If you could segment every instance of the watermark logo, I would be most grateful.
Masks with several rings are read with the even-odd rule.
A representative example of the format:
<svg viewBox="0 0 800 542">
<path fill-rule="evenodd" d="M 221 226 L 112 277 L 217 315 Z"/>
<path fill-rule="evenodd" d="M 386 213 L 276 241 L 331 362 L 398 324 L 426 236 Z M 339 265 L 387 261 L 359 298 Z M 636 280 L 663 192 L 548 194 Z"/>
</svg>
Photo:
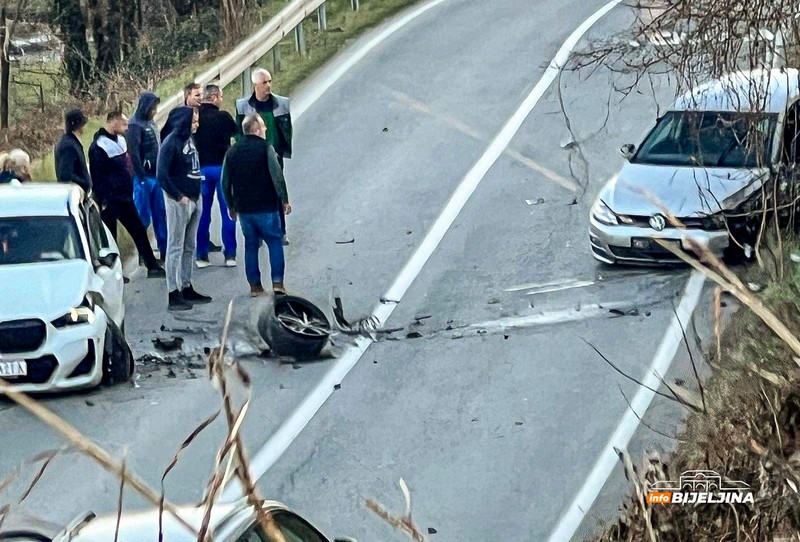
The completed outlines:
<svg viewBox="0 0 800 542">
<path fill-rule="evenodd" d="M 652 484 L 648 487 L 647 502 L 651 504 L 727 504 L 754 503 L 753 493 L 748 484 L 740 481 L 723 480 L 721 475 L 711 470 L 691 470 L 683 472 L 678 481 L 662 481 Z"/>
</svg>

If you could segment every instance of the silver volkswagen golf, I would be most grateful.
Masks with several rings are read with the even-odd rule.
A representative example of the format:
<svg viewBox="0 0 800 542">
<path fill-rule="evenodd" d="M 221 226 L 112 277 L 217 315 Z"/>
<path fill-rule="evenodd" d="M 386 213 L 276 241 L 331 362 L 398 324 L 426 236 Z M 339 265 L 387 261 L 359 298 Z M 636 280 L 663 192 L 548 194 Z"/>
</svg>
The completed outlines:
<svg viewBox="0 0 800 542">
<path fill-rule="evenodd" d="M 749 255 L 760 224 L 760 208 L 772 206 L 771 201 L 783 202 L 796 200 L 798 190 L 794 172 L 800 164 L 800 109 L 799 72 L 794 69 L 774 69 L 735 73 L 701 86 L 684 95 L 659 119 L 639 147 L 624 144 L 621 150 L 626 159 L 624 166 L 601 190 L 591 210 L 589 233 L 592 255 L 603 263 L 652 264 L 677 262 L 675 255 L 654 240 L 661 239 L 686 249 L 688 237 L 720 255 Z M 682 221 L 684 228 L 671 227 L 665 216 L 667 212 Z"/>
</svg>

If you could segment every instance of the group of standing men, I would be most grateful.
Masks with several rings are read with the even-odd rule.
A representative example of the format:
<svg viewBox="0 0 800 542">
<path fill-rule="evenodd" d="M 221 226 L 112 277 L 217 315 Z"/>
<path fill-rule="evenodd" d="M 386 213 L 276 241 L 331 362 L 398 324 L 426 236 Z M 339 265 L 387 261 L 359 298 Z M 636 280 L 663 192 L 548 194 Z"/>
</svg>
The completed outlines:
<svg viewBox="0 0 800 542">
<path fill-rule="evenodd" d="M 150 91 L 141 94 L 134 116 L 129 120 L 120 110 L 109 112 L 104 127 L 97 131 L 90 146 L 88 168 L 79 137 L 88 120 L 79 109 L 69 111 L 65 117 L 65 133 L 55 148 L 57 181 L 77 183 L 98 203 L 103 221 L 116 238 L 118 220 L 129 233 L 148 272 L 148 277 L 166 277 L 169 310 L 189 310 L 195 304 L 211 302 L 211 297 L 198 293 L 192 285 L 193 267 L 205 268 L 209 265 L 211 211 L 216 194 L 221 213 L 223 253 L 227 267 L 236 267 L 236 220 L 240 221 L 245 240 L 245 271 L 252 296 L 264 294 L 258 260 L 258 252 L 263 240 L 268 246 L 273 293 L 286 293 L 283 283 L 285 266 L 283 247 L 287 243 L 285 216 L 291 213 L 283 172 L 283 160 L 291 157 L 292 128 L 289 99 L 271 93 L 272 78 L 268 70 L 256 69 L 252 72 L 253 95 L 236 101 L 236 119 L 222 109 L 223 92 L 220 86 L 191 84 L 184 88 L 184 105 L 171 110 L 163 128 L 159 131 L 154 120 L 160 99 Z M 159 253 L 166 260 L 164 270 L 149 243 L 146 230 L 152 222 Z"/>
</svg>

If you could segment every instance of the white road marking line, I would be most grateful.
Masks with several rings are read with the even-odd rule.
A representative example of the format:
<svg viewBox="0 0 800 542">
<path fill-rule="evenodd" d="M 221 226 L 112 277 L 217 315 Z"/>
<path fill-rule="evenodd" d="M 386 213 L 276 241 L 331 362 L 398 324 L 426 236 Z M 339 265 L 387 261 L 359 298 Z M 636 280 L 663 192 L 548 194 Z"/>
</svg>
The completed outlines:
<svg viewBox="0 0 800 542">
<path fill-rule="evenodd" d="M 490 168 L 504 151 L 529 114 L 556 78 L 580 39 L 600 18 L 622 1 L 612 0 L 583 22 L 565 41 L 539 81 L 461 182 L 417 249 L 403 268 L 383 297 L 400 301 L 412 283 L 418 275 Z M 341 383 L 372 342 L 368 339 L 359 338 L 357 345 L 346 350 L 340 358 L 334 363 L 320 382 L 284 422 L 251 460 L 251 474 L 257 481 L 273 466 L 307 425 L 334 391 L 334 385 Z M 404 17 L 381 34 L 386 37 L 414 18 L 444 0 L 435 0 Z M 393 304 L 377 304 L 372 314 L 381 322 L 386 322 L 397 305 Z M 222 493 L 221 500 L 229 502 L 242 495 L 241 485 L 232 482 Z M 352 65 L 366 54 L 367 50 L 357 52 L 357 60 L 343 63 L 348 67 L 336 72 L 338 78 Z M 324 84 L 326 89 L 332 85 L 335 79 L 327 79 Z M 377 35 L 370 43 L 374 47 L 380 41 Z M 312 94 L 318 98 L 324 90 Z"/>
<path fill-rule="evenodd" d="M 614 302 L 598 304 L 590 304 L 583 306 L 578 310 L 574 308 L 544 312 L 537 314 L 502 318 L 495 320 L 470 325 L 469 328 L 484 329 L 488 331 L 502 331 L 507 329 L 536 327 L 584 320 L 608 315 L 610 309 L 621 309 L 632 306 L 632 302 Z"/>
<path fill-rule="evenodd" d="M 567 285 L 577 283 L 582 281 L 575 279 L 563 279 L 554 281 L 539 283 L 528 283 L 512 287 L 505 290 L 507 292 L 512 292 L 535 289 Z"/>
<path fill-rule="evenodd" d="M 637 415 L 644 416 L 655 394 L 647 388 L 658 389 L 662 383 L 658 375 L 666 375 L 678 349 L 683 341 L 682 325 L 686 325 L 699 301 L 705 279 L 702 273 L 694 271 L 688 281 L 679 305 L 661 342 L 647 374 L 643 381 L 644 386 L 640 387 L 631 402 L 631 407 L 626 410 L 619 424 L 601 453 L 583 485 L 567 510 L 559 520 L 548 540 L 550 542 L 563 542 L 571 539 L 582 522 L 585 515 L 590 509 L 619 460 L 614 448 L 622 450 L 626 448 L 639 424 Z"/>
<path fill-rule="evenodd" d="M 580 288 L 587 287 L 595 284 L 595 281 L 579 281 L 574 283 L 561 285 L 538 289 L 525 293 L 526 296 L 533 295 L 541 294 Z"/>
</svg>

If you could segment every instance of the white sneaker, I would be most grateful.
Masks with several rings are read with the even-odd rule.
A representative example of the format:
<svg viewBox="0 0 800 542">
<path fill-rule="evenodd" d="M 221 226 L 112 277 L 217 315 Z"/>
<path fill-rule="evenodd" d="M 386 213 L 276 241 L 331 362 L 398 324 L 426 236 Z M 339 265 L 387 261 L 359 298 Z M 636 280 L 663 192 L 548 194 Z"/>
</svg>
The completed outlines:
<svg viewBox="0 0 800 542">
<path fill-rule="evenodd" d="M 231 258 L 227 259 L 226 258 L 225 265 L 227 267 L 236 267 L 237 265 L 237 263 L 235 259 Z"/>
<path fill-rule="evenodd" d="M 207 260 L 196 259 L 196 266 L 199 268 L 206 268 L 210 266 L 210 262 Z"/>
</svg>

